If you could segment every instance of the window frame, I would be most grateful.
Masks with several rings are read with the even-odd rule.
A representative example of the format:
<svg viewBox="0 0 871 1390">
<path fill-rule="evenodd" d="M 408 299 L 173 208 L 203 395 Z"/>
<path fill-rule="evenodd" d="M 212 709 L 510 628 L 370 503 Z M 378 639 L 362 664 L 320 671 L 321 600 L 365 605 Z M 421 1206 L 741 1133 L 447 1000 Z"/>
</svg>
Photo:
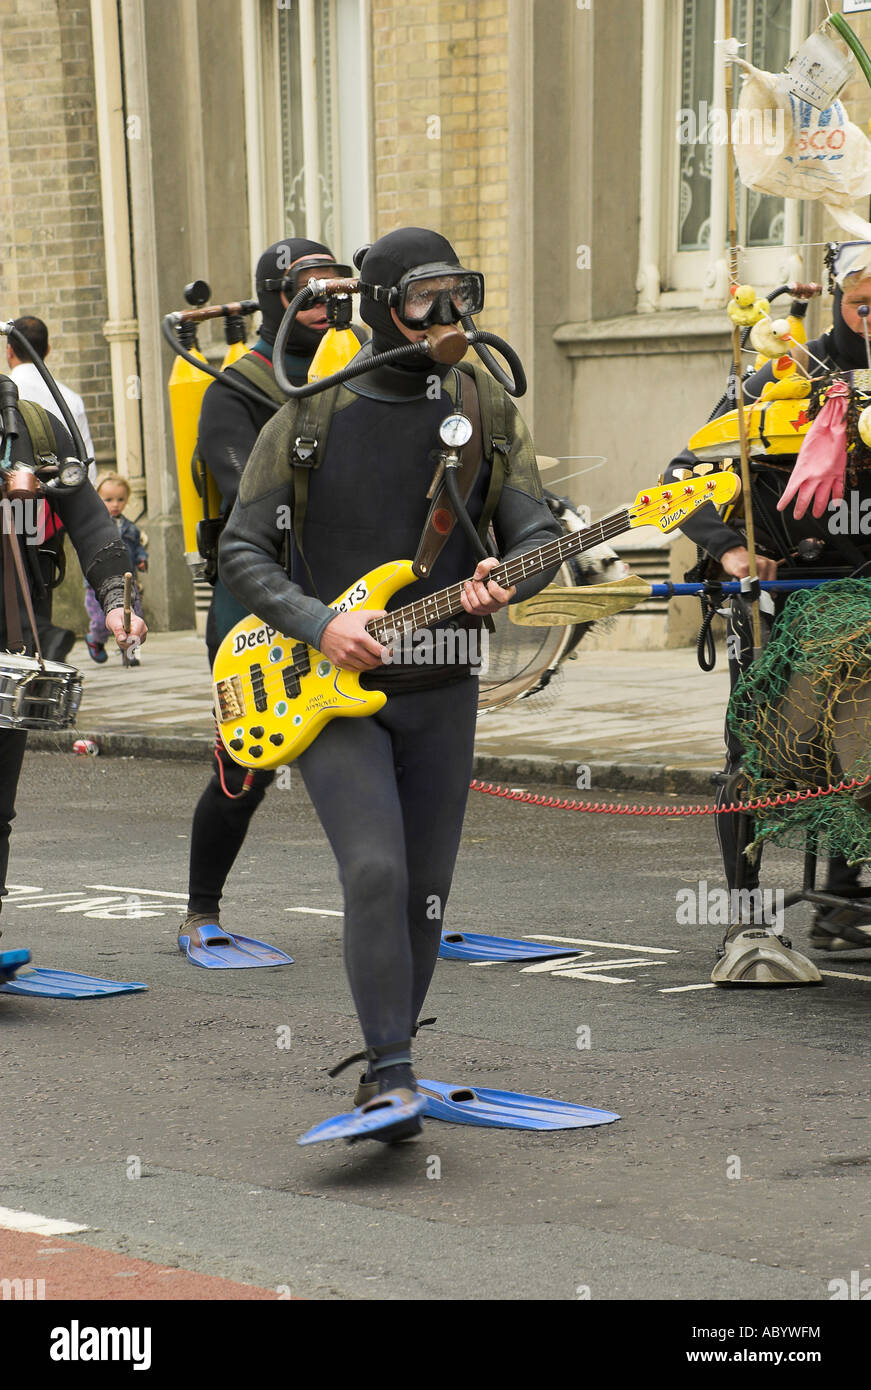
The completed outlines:
<svg viewBox="0 0 871 1390">
<path fill-rule="evenodd" d="M 644 37 L 642 57 L 642 129 L 641 133 L 642 199 L 637 310 L 643 312 L 691 307 L 706 309 L 722 307 L 728 299 L 728 146 L 717 144 L 712 149 L 711 230 L 710 245 L 702 250 L 678 251 L 680 150 L 678 134 L 682 96 L 682 40 L 685 0 L 644 0 Z M 800 276 L 802 262 L 799 252 L 802 204 L 798 200 L 786 199 L 783 244 L 740 251 L 740 278 L 769 287 Z M 811 15 L 811 0 L 792 0 L 790 42 L 793 53 L 807 33 Z M 712 108 L 725 108 L 725 65 L 721 55 L 715 65 Z M 716 32 L 723 33 L 724 0 L 716 0 Z M 736 69 L 734 101 L 741 89 Z"/>
<path fill-rule="evenodd" d="M 344 226 L 343 203 L 359 208 L 359 223 L 369 229 L 373 201 L 373 157 L 371 119 L 371 0 L 357 0 L 360 42 L 355 54 L 359 81 L 355 91 L 355 110 L 341 109 L 339 82 L 337 0 L 290 0 L 300 15 L 300 70 L 305 227 L 290 231 L 285 220 L 291 190 L 285 187 L 285 137 L 279 51 L 279 21 L 291 4 L 277 6 L 274 0 L 243 0 L 243 54 L 251 264 L 255 264 L 264 247 L 290 234 L 330 243 L 337 256 L 350 255 L 355 248 L 342 245 L 350 236 Z M 330 31 L 329 119 L 330 159 L 333 175 L 330 191 L 332 227 L 327 235 L 324 231 L 325 216 L 321 187 L 321 114 L 316 95 L 317 72 L 323 48 L 318 17 L 322 7 L 328 7 Z M 357 120 L 365 134 L 359 145 L 354 187 L 344 187 L 349 162 L 342 162 L 340 144 L 342 129 Z"/>
</svg>

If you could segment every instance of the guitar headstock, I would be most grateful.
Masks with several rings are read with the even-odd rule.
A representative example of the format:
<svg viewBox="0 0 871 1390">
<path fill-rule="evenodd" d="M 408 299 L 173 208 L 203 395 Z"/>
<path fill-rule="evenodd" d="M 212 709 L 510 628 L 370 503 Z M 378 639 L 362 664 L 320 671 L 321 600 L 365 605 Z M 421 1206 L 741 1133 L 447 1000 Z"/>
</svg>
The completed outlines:
<svg viewBox="0 0 871 1390">
<path fill-rule="evenodd" d="M 690 476 L 640 492 L 629 510 L 630 529 L 650 524 L 667 533 L 675 529 L 699 508 L 709 503 L 719 506 L 734 500 L 741 491 L 740 477 L 729 469 L 698 477 Z"/>
</svg>

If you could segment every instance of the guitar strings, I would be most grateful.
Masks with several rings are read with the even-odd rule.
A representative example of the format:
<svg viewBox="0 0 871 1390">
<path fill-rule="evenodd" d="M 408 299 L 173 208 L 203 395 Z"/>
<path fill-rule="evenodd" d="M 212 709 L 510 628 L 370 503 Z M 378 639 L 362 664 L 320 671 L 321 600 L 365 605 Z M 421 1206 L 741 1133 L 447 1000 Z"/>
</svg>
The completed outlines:
<svg viewBox="0 0 871 1390">
<path fill-rule="evenodd" d="M 503 568 L 509 583 L 514 581 L 507 575 L 513 566 L 525 571 L 524 560 L 529 564 L 530 555 L 536 556 L 536 573 L 548 568 L 554 563 L 560 563 L 573 554 L 588 549 L 624 532 L 629 509 L 624 508 L 581 532 L 577 532 L 555 539 L 539 549 L 508 561 Z M 374 627 L 365 629 L 385 646 L 389 639 L 389 620 L 405 622 L 409 618 L 414 619 L 416 615 L 411 611 L 434 600 L 437 610 L 446 599 L 452 603 L 451 611 L 428 616 L 429 624 L 462 608 L 459 600 L 465 581 L 461 581 L 437 593 L 396 610 L 386 618 L 373 620 Z M 275 690 L 276 680 L 280 679 L 280 696 L 290 700 L 284 689 L 283 671 L 288 667 L 276 662 L 263 667 L 259 683 L 265 696 L 270 689 Z M 242 687 L 243 695 L 255 695 L 254 681 L 249 668 L 236 677 Z M 230 715 L 223 723 L 231 722 L 234 716 Z M 525 578 L 525 572 L 516 576 Z M 267 714 L 267 710 L 254 712 Z"/>
<path fill-rule="evenodd" d="M 537 550 L 514 558 L 492 572 L 490 578 L 502 572 L 509 585 L 526 576 L 525 568 L 532 555 L 536 557 L 535 573 L 550 568 L 552 564 L 561 563 L 572 555 L 606 542 L 626 531 L 630 508 L 623 508 L 582 531 L 570 533 L 545 544 Z M 385 618 L 372 620 L 374 627 L 367 624 L 366 631 L 383 645 L 397 635 L 388 625 L 390 620 L 406 622 L 417 618 L 415 610 L 427 603 L 440 607 L 442 599 L 454 605 L 450 611 L 429 616 L 428 623 L 420 623 L 422 628 L 456 613 L 461 607 L 459 600 L 466 581 L 461 581 L 437 593 L 395 610 Z M 289 667 L 276 662 L 263 667 L 260 682 L 263 694 L 269 698 L 269 691 L 276 687 L 276 680 L 280 680 L 279 696 L 289 702 L 296 697 L 289 696 L 284 688 L 283 671 Z M 249 669 L 234 677 L 225 677 L 221 679 L 239 681 L 244 695 L 254 696 L 254 682 Z M 222 723 L 227 724 L 237 717 L 241 719 L 248 715 L 229 716 Z M 298 675 L 291 660 L 290 667 Z M 268 714 L 268 710 L 254 712 Z M 300 639 L 290 639 L 296 644 Z"/>
</svg>

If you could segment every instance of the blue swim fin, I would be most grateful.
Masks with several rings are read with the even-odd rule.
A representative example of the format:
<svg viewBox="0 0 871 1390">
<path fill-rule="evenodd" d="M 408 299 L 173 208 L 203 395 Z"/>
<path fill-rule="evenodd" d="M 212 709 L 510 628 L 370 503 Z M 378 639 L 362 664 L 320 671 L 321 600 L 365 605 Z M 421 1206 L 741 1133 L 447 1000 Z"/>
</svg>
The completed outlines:
<svg viewBox="0 0 871 1390">
<path fill-rule="evenodd" d="M 521 939 L 475 934 L 446 933 L 442 936 L 438 959 L 447 959 L 477 961 L 500 961 L 544 959 L 577 955 L 579 951 L 573 947 L 561 947 Z"/>
<path fill-rule="evenodd" d="M 13 979 L 16 972 L 24 965 L 30 962 L 32 953 L 27 949 L 15 949 L 6 951 L 0 951 L 0 984 Z"/>
<path fill-rule="evenodd" d="M 622 1117 L 613 1112 L 540 1097 L 488 1089 L 456 1086 L 429 1080 L 418 1081 L 419 1092 L 425 1096 L 424 1116 L 458 1124 L 524 1130 L 560 1130 L 608 1124 Z"/>
<path fill-rule="evenodd" d="M 419 1115 L 426 1113 L 427 1098 L 403 1087 L 391 1092 L 386 1092 L 352 1111 L 334 1116 L 312 1128 L 298 1140 L 298 1144 L 305 1145 L 344 1138 L 353 1141 L 366 1138 L 373 1138 L 388 1142 L 410 1137 L 420 1131 Z"/>
<path fill-rule="evenodd" d="M 18 964 L 24 964 L 31 958 L 28 951 L 3 952 L 0 958 L 0 979 L 5 980 L 0 986 L 0 993 L 13 995 L 67 999 L 91 998 L 145 990 L 148 986 L 142 982 L 122 982 L 65 971 L 37 968 L 14 974 L 19 966 L 13 965 L 11 969 L 3 962 L 6 957 L 23 955 L 26 959 Z"/>
<path fill-rule="evenodd" d="M 180 933 L 178 939 L 179 947 L 193 964 L 207 968 L 235 969 L 257 967 L 271 967 L 293 964 L 293 959 L 284 952 L 261 941 L 223 931 L 216 923 L 193 928 L 188 933 Z"/>
</svg>

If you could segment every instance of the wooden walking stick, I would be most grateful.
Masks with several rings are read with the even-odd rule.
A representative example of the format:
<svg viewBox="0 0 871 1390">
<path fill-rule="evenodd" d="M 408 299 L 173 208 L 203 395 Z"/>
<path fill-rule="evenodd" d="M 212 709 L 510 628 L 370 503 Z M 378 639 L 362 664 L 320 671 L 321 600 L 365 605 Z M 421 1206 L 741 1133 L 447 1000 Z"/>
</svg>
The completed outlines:
<svg viewBox="0 0 871 1390">
<path fill-rule="evenodd" d="M 125 633 L 130 633 L 131 627 L 132 589 L 133 577 L 131 572 L 126 572 L 124 576 L 124 590 L 123 605 L 124 609 L 123 620 Z M 122 651 L 122 663 L 125 668 L 130 668 L 130 662 L 125 647 Z"/>
<path fill-rule="evenodd" d="M 753 660 L 757 658 L 762 648 L 762 638 L 754 522 L 746 423 L 744 412 L 741 353 L 741 327 L 733 321 L 732 332 L 733 374 L 739 435 L 741 474 L 743 492 L 751 602 L 751 612 L 753 643 Z M 738 262 L 736 188 L 737 171 L 733 141 L 732 120 L 734 67 L 727 51 L 725 57 L 725 83 L 728 136 L 728 207 L 729 277 L 733 291 L 739 285 Z M 731 37 L 731 0 L 724 0 L 724 25 L 726 43 Z"/>
</svg>

